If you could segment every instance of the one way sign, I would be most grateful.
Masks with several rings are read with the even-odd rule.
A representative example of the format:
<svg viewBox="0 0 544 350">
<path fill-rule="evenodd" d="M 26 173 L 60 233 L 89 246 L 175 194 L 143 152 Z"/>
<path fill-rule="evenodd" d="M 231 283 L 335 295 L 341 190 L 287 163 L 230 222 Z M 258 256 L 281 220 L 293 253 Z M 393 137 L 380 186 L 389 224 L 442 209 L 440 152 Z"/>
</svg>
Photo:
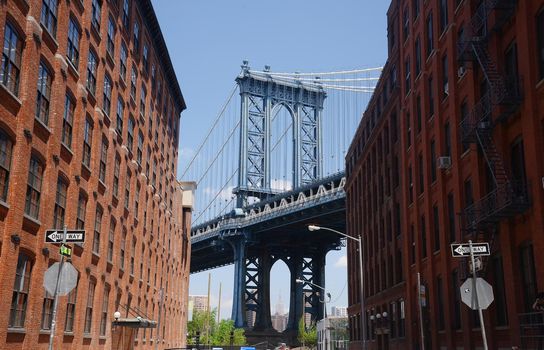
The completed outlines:
<svg viewBox="0 0 544 350">
<path fill-rule="evenodd" d="M 465 257 L 470 256 L 470 245 L 465 243 L 466 244 L 451 244 L 452 256 L 455 257 Z M 472 252 L 475 256 L 490 255 L 489 243 L 472 243 Z"/>
<path fill-rule="evenodd" d="M 83 243 L 85 240 L 85 230 L 66 230 L 66 243 Z M 64 239 L 64 232 L 60 230 L 47 230 L 45 236 L 45 243 L 62 243 Z"/>
</svg>

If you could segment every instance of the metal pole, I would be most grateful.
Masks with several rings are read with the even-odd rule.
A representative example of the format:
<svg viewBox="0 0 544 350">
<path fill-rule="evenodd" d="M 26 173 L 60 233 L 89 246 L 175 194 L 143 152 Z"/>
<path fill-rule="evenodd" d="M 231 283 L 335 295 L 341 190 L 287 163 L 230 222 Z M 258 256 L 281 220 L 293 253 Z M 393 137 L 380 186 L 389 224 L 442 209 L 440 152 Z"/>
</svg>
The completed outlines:
<svg viewBox="0 0 544 350">
<path fill-rule="evenodd" d="M 64 262 L 64 255 L 61 254 L 61 258 L 59 266 L 59 270 L 57 276 L 57 280 L 55 285 L 55 289 L 53 297 L 54 299 L 50 333 L 49 341 L 49 345 L 48 349 L 53 350 L 54 337 L 56 328 L 56 321 L 58 301 L 58 291 L 60 283 L 60 280 L 62 276 L 61 274 Z M 63 237 L 63 246 L 66 242 L 67 226 L 64 224 Z"/>
<path fill-rule="evenodd" d="M 362 235 L 360 234 L 358 239 L 354 239 L 358 241 L 358 248 L 359 252 L 358 257 L 359 257 L 360 289 L 360 296 L 361 316 L 362 336 L 362 340 L 363 350 L 366 350 L 367 346 L 366 339 L 367 336 L 366 331 L 366 318 L 365 305 L 364 290 L 363 267 L 363 260 L 362 239 Z"/>
<path fill-rule="evenodd" d="M 421 283 L 420 274 L 418 271 L 417 276 L 417 292 L 418 302 L 419 314 L 420 328 L 421 346 L 421 350 L 425 350 L 425 343 L 423 325 L 423 316 L 421 298 Z"/>
<path fill-rule="evenodd" d="M 470 258 L 471 256 L 473 280 L 472 282 L 473 296 L 473 303 L 475 302 L 478 312 L 480 321 L 480 325 L 482 336 L 484 350 L 488 350 L 484 320 L 483 316 L 483 312 L 479 304 L 477 292 L 477 276 L 475 263 L 475 259 L 472 248 L 472 240 L 469 240 Z"/>
</svg>

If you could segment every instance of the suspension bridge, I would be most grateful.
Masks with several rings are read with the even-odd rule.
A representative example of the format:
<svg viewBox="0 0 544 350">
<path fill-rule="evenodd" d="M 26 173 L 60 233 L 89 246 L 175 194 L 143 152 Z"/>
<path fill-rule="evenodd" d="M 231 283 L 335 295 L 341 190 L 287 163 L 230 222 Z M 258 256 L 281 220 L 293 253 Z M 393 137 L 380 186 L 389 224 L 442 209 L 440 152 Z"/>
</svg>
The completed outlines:
<svg viewBox="0 0 544 350">
<path fill-rule="evenodd" d="M 192 180 L 197 182 L 191 237 L 191 273 L 207 270 L 230 264 L 235 264 L 232 318 L 237 327 L 245 327 L 250 338 L 270 338 L 277 334 L 272 328 L 270 309 L 270 269 L 277 260 L 284 260 L 291 273 L 291 296 L 287 329 L 282 335 L 282 339 L 296 339 L 298 320 L 308 313 L 314 321 L 324 317 L 319 292 L 314 285 L 325 286 L 325 257 L 328 251 L 339 248 L 345 243 L 336 234 L 326 231 L 308 232 L 307 224 L 317 224 L 345 231 L 344 157 L 381 72 L 381 67 L 328 72 L 310 73 L 299 72 L 289 73 L 274 72 L 267 66 L 262 70 L 253 70 L 245 60 L 241 72 L 222 107 L 182 175 L 182 180 Z"/>
</svg>

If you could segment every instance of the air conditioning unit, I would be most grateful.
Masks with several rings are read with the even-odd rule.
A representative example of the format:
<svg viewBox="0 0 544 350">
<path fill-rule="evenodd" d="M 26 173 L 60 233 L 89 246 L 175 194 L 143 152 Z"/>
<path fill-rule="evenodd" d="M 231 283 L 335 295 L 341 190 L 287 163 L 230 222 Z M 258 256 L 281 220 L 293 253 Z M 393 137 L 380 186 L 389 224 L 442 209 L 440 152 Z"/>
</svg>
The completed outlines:
<svg viewBox="0 0 544 350">
<path fill-rule="evenodd" d="M 438 157 L 437 162 L 437 167 L 440 169 L 449 169 L 451 166 L 451 157 L 447 156 L 441 156 L 443 157 Z"/>
<path fill-rule="evenodd" d="M 460 78 L 465 75 L 466 71 L 466 68 L 464 66 L 460 66 L 458 69 L 458 77 Z"/>
</svg>

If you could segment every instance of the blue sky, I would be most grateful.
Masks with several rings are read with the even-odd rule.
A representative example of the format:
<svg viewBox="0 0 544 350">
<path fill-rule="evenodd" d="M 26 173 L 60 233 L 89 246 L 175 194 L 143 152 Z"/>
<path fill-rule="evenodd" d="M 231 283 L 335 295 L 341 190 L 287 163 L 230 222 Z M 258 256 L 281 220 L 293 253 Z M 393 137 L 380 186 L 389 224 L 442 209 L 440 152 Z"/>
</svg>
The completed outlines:
<svg viewBox="0 0 544 350">
<path fill-rule="evenodd" d="M 247 59 L 253 68 L 260 69 L 269 64 L 273 71 L 327 71 L 380 66 L 385 62 L 387 45 L 386 34 L 386 12 L 390 1 L 382 0 L 219 0 L 152 0 L 188 108 L 182 115 L 179 148 L 178 176 L 187 164 L 187 155 L 198 146 L 233 86 L 235 77 L 239 73 L 242 60 Z M 347 306 L 345 250 L 327 254 L 326 289 L 332 294 L 331 305 Z M 221 317 L 230 318 L 233 283 L 233 268 L 231 266 L 210 271 L 212 278 L 212 306 L 217 307 L 219 283 L 222 283 Z M 287 305 L 289 297 L 288 269 L 283 265 L 274 265 L 272 272 L 271 304 L 275 305 L 280 295 Z M 191 275 L 190 294 L 207 294 L 208 272 Z"/>
</svg>

